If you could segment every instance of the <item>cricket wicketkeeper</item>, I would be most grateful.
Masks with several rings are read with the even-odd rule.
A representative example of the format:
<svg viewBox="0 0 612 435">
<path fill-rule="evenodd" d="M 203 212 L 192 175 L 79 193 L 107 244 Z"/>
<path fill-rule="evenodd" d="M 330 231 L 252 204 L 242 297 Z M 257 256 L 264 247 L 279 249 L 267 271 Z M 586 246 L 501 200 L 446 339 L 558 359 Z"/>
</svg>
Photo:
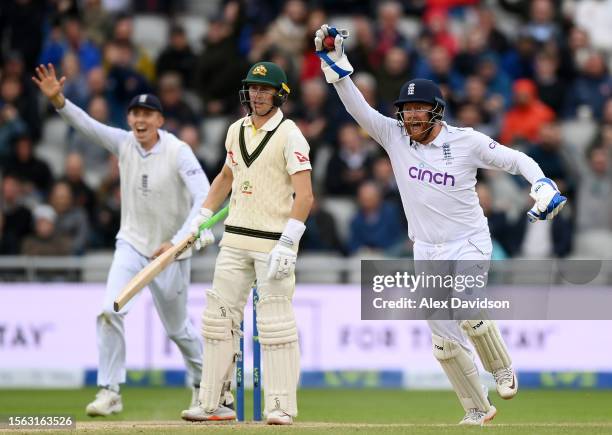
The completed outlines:
<svg viewBox="0 0 612 435">
<path fill-rule="evenodd" d="M 348 112 L 389 155 L 409 226 L 409 236 L 414 242 L 414 260 L 465 260 L 481 262 L 487 270 L 492 251 L 492 244 L 487 221 L 475 191 L 477 168 L 504 170 L 512 174 L 520 174 L 532 184 L 531 195 L 536 203 L 528 213 L 529 221 L 553 219 L 565 204 L 566 198 L 560 194 L 555 183 L 544 175 L 537 163 L 521 152 L 505 147 L 485 135 L 470 128 L 455 128 L 443 121 L 445 102 L 438 86 L 430 80 L 413 79 L 403 85 L 396 103 L 396 118 L 386 117 L 370 107 L 349 76 L 354 71 L 344 51 L 343 41 L 349 34 L 324 24 L 316 33 L 314 42 L 327 82 L 333 85 Z M 518 381 L 511 364 L 511 359 L 495 322 L 482 319 L 460 321 L 451 320 L 428 320 L 432 332 L 433 352 L 449 379 L 466 414 L 459 424 L 481 425 L 495 417 L 496 408 L 491 405 L 485 387 L 481 384 L 472 352 L 465 337 L 471 341 L 484 367 L 495 378 L 498 394 L 505 399 L 511 399 L 518 392 Z"/>
</svg>

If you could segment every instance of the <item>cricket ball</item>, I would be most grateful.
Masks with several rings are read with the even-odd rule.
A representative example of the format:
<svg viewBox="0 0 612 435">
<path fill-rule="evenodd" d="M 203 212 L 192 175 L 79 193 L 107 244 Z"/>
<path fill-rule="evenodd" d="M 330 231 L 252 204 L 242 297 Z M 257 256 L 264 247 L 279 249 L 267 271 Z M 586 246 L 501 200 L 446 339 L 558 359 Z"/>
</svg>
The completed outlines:
<svg viewBox="0 0 612 435">
<path fill-rule="evenodd" d="M 323 46 L 326 50 L 330 51 L 335 50 L 335 38 L 331 36 L 326 36 L 323 41 Z"/>
</svg>

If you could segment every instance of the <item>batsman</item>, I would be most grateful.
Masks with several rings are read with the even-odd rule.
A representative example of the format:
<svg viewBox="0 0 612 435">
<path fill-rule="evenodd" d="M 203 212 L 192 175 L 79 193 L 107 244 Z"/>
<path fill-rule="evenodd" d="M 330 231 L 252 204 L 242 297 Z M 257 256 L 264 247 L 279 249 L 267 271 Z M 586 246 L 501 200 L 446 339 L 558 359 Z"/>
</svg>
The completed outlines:
<svg viewBox="0 0 612 435">
<path fill-rule="evenodd" d="M 475 191 L 477 168 L 504 170 L 512 174 L 521 174 L 532 186 L 530 195 L 536 203 L 528 213 L 529 221 L 549 220 L 558 214 L 566 202 L 553 181 L 546 177 L 536 162 L 521 152 L 505 147 L 485 135 L 470 128 L 457 128 L 444 122 L 445 101 L 439 88 L 433 81 L 417 78 L 406 82 L 401 88 L 395 104 L 397 110 L 395 118 L 386 117 L 370 107 L 349 76 L 354 71 L 342 47 L 348 34 L 324 24 L 315 34 L 314 43 L 327 82 L 333 85 L 346 109 L 374 140 L 380 144 L 389 156 L 400 193 L 409 228 L 409 236 L 414 242 L 414 259 L 431 262 L 467 260 L 486 273 L 493 249 L 487 221 Z M 477 318 L 473 320 L 428 320 L 432 333 L 432 351 L 451 383 L 465 412 L 461 425 L 482 425 L 494 418 L 497 412 L 480 380 L 472 351 L 466 340 L 470 340 L 485 369 L 493 375 L 499 396 L 509 400 L 518 392 L 518 381 L 507 350 L 495 321 Z"/>
<path fill-rule="evenodd" d="M 239 93 L 241 103 L 249 113 L 228 128 L 225 144 L 227 154 L 224 166 L 213 182 L 199 214 L 192 221 L 192 231 L 195 235 L 200 224 L 212 216 L 231 191 L 230 206 L 214 274 L 212 288 L 207 291 L 207 303 L 202 320 L 202 334 L 204 338 L 204 357 L 199 404 L 182 412 L 182 418 L 191 421 L 236 420 L 234 410 L 222 404 L 223 393 L 230 388 L 236 359 L 239 353 L 240 329 L 244 308 L 253 282 L 257 280 L 259 299 L 257 306 L 257 322 L 263 357 L 264 414 L 267 424 L 291 424 L 298 411 L 296 393 L 300 369 L 298 334 L 292 303 L 295 286 L 294 272 L 298 247 L 313 200 L 308 143 L 294 122 L 285 118 L 281 109 L 290 92 L 285 72 L 276 64 L 269 62 L 258 62 L 251 67 Z M 203 238 L 202 246 L 210 239 Z"/>
</svg>

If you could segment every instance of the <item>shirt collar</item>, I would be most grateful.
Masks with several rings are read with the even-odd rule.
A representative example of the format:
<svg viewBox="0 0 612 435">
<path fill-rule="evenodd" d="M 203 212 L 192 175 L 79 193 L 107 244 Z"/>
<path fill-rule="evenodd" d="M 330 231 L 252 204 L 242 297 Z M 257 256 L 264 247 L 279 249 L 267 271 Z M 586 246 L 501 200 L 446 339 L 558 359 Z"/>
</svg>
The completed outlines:
<svg viewBox="0 0 612 435">
<path fill-rule="evenodd" d="M 447 138 L 448 132 L 448 126 L 446 122 L 445 121 L 441 121 L 441 130 L 431 143 L 433 145 L 438 147 L 442 147 Z"/>
<path fill-rule="evenodd" d="M 157 154 L 161 152 L 162 150 L 162 137 L 164 133 L 163 131 L 158 129 L 159 140 L 158 140 L 150 150 L 145 150 L 142 146 L 138 141 L 136 141 L 140 154 L 144 156 L 151 154 Z"/>
<path fill-rule="evenodd" d="M 276 112 L 260 129 L 266 131 L 271 131 L 278 127 L 283 118 L 283 114 L 280 107 Z M 248 116 L 244 122 L 244 126 L 252 126 L 252 121 L 251 116 Z"/>
</svg>

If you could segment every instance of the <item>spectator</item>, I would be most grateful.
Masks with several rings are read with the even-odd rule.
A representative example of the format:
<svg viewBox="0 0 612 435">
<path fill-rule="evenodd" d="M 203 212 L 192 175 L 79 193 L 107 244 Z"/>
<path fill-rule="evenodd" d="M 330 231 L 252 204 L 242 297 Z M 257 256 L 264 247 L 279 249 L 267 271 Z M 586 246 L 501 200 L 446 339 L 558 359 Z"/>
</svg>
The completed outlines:
<svg viewBox="0 0 612 435">
<path fill-rule="evenodd" d="M 363 95 L 366 101 L 369 105 L 377 110 L 382 113 L 386 113 L 385 110 L 386 110 L 381 104 L 378 95 L 378 90 L 377 81 L 373 75 L 369 73 L 365 72 L 358 72 L 353 75 L 352 78 L 355 84 L 360 91 Z"/>
<path fill-rule="evenodd" d="M 34 156 L 33 149 L 32 138 L 26 134 L 17 137 L 13 146 L 13 153 L 10 159 L 5 163 L 5 171 L 18 177 L 23 181 L 26 194 L 32 194 L 44 198 L 48 193 L 53 181 L 53 177 L 48 164 L 44 161 Z"/>
<path fill-rule="evenodd" d="M 463 77 L 452 69 L 452 58 L 448 51 L 444 46 L 437 45 L 432 47 L 427 58 L 427 63 L 421 64 L 421 69 L 415 73 L 417 77 L 429 79 L 437 83 L 441 88 L 444 95 L 448 96 L 453 96 L 455 92 L 463 88 Z M 401 85 L 401 83 L 395 87 L 396 91 Z M 403 77 L 402 83 L 406 81 L 406 77 Z"/>
<path fill-rule="evenodd" d="M 113 18 L 106 8 L 108 5 L 106 1 L 100 0 L 84 0 L 84 6 L 82 10 L 83 16 L 83 26 L 85 30 L 87 38 L 93 42 L 96 46 L 101 47 L 106 42 L 107 36 L 111 33 Z"/>
<path fill-rule="evenodd" d="M 374 73 L 379 69 L 384 57 L 375 51 L 376 43 L 376 38 L 374 30 L 369 19 L 365 16 L 355 16 L 353 22 L 355 33 L 355 37 L 354 46 L 350 49 L 348 54 L 355 71 Z"/>
<path fill-rule="evenodd" d="M 196 75 L 199 94 L 203 104 L 205 113 L 212 116 L 227 115 L 231 114 L 236 110 L 237 94 L 242 85 L 241 81 L 245 74 L 246 69 L 244 60 L 238 56 L 237 42 L 233 36 L 231 26 L 221 18 L 217 17 L 209 21 L 209 26 L 204 43 L 205 47 L 199 57 Z"/>
<path fill-rule="evenodd" d="M 603 55 L 597 52 L 592 51 L 585 60 L 578 76 L 571 86 L 571 92 L 567 92 L 566 101 L 566 106 L 564 112 L 565 117 L 573 117 L 585 115 L 592 118 L 601 119 L 603 112 L 603 107 L 606 100 L 612 96 L 612 79 L 608 73 Z"/>
<path fill-rule="evenodd" d="M 15 107 L 10 104 L 0 105 L 0 167 L 7 167 L 7 161 L 12 153 L 12 144 L 18 136 L 25 134 L 27 127 L 19 115 L 19 113 Z"/>
<path fill-rule="evenodd" d="M 406 80 L 411 74 L 409 58 L 406 52 L 402 48 L 394 47 L 386 51 L 382 67 L 377 70 L 376 77 L 378 85 L 378 94 L 381 98 L 381 102 L 385 115 L 394 112 L 393 102 L 397 99 L 397 90 Z"/>
<path fill-rule="evenodd" d="M 119 16 L 114 20 L 113 40 L 120 45 L 129 47 L 129 54 L 130 52 L 128 66 L 142 76 L 150 83 L 154 83 L 156 77 L 155 70 L 155 65 L 143 47 L 134 44 L 133 39 L 133 17 L 124 14 Z"/>
<path fill-rule="evenodd" d="M 387 156 L 381 156 L 374 160 L 372 167 L 372 179 L 378 186 L 383 196 L 383 200 L 394 202 L 400 209 L 402 206 L 399 190 L 396 182 L 390 160 Z"/>
<path fill-rule="evenodd" d="M 301 93 L 302 97 L 301 104 L 296 110 L 294 115 L 296 123 L 309 143 L 311 150 L 311 160 L 316 160 L 316 154 L 319 148 L 325 143 L 331 143 L 335 129 L 333 125 L 335 117 L 328 103 L 328 91 L 326 86 L 320 78 L 308 81 L 301 84 Z"/>
<path fill-rule="evenodd" d="M 66 97 L 80 106 L 85 106 L 89 95 L 89 91 L 87 87 L 87 77 L 80 71 L 80 67 L 78 57 L 71 52 L 69 52 L 63 57 L 61 67 L 62 75 L 66 76 L 66 81 L 64 85 L 64 92 Z"/>
<path fill-rule="evenodd" d="M 120 229 L 121 211 L 121 205 L 120 184 L 118 180 L 108 186 L 108 193 L 99 204 L 95 214 L 94 225 L 95 231 L 94 242 L 94 246 L 102 248 L 114 248 L 116 236 Z"/>
<path fill-rule="evenodd" d="M 486 41 L 486 47 L 500 55 L 501 55 L 507 51 L 510 45 L 507 37 L 497 28 L 496 21 L 496 17 L 494 12 L 491 8 L 485 7 L 480 7 L 477 11 L 477 15 L 478 19 L 476 27 L 483 33 Z"/>
<path fill-rule="evenodd" d="M 405 232 L 401 224 L 399 217 L 400 212 L 394 204 L 383 201 L 380 190 L 376 184 L 371 182 L 366 182 L 359 187 L 358 194 L 358 200 L 359 210 L 352 220 L 350 228 L 350 238 L 348 246 L 349 253 L 354 253 L 359 250 L 365 248 L 377 250 L 382 250 L 389 249 L 403 241 Z"/>
<path fill-rule="evenodd" d="M 13 76 L 6 76 L 1 78 L 0 85 L 0 106 L 7 105 L 17 110 L 19 117 L 27 126 L 29 134 L 36 140 L 40 137 L 41 127 L 41 123 L 37 100 L 34 94 L 29 95 L 25 93 L 22 78 Z"/>
<path fill-rule="evenodd" d="M 496 54 L 492 53 L 485 53 L 478 60 L 476 68 L 477 74 L 483 81 L 486 87 L 488 98 L 500 98 L 502 102 L 501 110 L 510 106 L 511 94 L 511 81 L 507 75 L 499 66 L 499 60 Z"/>
<path fill-rule="evenodd" d="M 541 44 L 545 43 L 552 40 L 558 39 L 560 34 L 560 30 L 555 20 L 555 8 L 553 2 L 550 0 L 533 0 L 530 5 L 530 20 L 525 30 L 531 35 L 534 40 Z"/>
<path fill-rule="evenodd" d="M 207 164 L 203 161 L 200 155 L 201 140 L 199 131 L 197 127 L 193 125 L 185 125 L 179 130 L 178 138 L 189 145 L 194 153 L 201 167 L 205 174 L 217 173 L 222 169 L 220 168 L 216 171 L 212 171 L 208 170 Z"/>
<path fill-rule="evenodd" d="M 72 193 L 73 203 L 76 207 L 83 208 L 87 213 L 90 219 L 93 220 L 96 203 L 95 193 L 84 180 L 83 163 L 82 157 L 77 153 L 69 153 L 65 160 L 64 175 L 61 180 L 65 182 L 70 186 Z"/>
<path fill-rule="evenodd" d="M 581 173 L 581 183 L 578 191 L 577 214 L 577 230 L 581 232 L 589 230 L 605 230 L 612 231 L 612 175 L 610 172 L 609 150 L 600 146 L 590 147 L 587 156 L 587 163 Z"/>
<path fill-rule="evenodd" d="M 184 102 L 183 88 L 179 74 L 175 72 L 167 72 L 159 79 L 159 90 L 158 94 L 164 111 L 164 128 L 174 134 L 177 134 L 181 127 L 188 124 L 193 125 L 198 124 L 198 119 L 193 109 L 188 104 Z"/>
<path fill-rule="evenodd" d="M 478 183 L 476 186 L 476 192 L 479 198 L 480 206 L 482 207 L 484 214 L 488 221 L 489 230 L 493 241 L 493 252 L 492 259 L 503 259 L 516 253 L 517 249 L 513 235 L 514 228 L 509 221 L 505 212 L 494 208 L 490 188 L 486 183 Z"/>
<path fill-rule="evenodd" d="M 453 69 L 464 77 L 475 74 L 478 62 L 487 50 L 487 42 L 485 32 L 476 26 L 471 28 L 467 29 L 464 38 L 464 46 L 454 59 L 453 62 Z"/>
<path fill-rule="evenodd" d="M 57 216 L 52 206 L 46 205 L 38 205 L 34 210 L 35 226 L 34 234 L 26 237 L 23 242 L 21 249 L 21 255 L 38 256 L 54 256 L 69 255 L 71 252 L 71 244 L 69 239 L 56 231 L 55 225 Z"/>
<path fill-rule="evenodd" d="M 572 201 L 575 187 L 568 156 L 564 153 L 564 149 L 571 148 L 563 145 L 562 138 L 561 128 L 559 124 L 555 122 L 544 123 L 540 128 L 539 142 L 528 149 L 527 154 L 537 162 L 545 174 L 556 183 L 560 191 Z"/>
<path fill-rule="evenodd" d="M 32 227 L 32 216 L 30 210 L 23 205 L 23 195 L 22 186 L 20 181 L 15 175 L 6 174 L 2 180 L 1 215 L 0 219 L 4 223 L 0 229 L 2 233 L 0 244 L 0 254 L 5 255 L 15 255 L 19 254 L 22 241 L 31 231 Z"/>
<path fill-rule="evenodd" d="M 516 41 L 510 49 L 502 55 L 501 64 L 501 69 L 505 71 L 512 81 L 522 78 L 533 78 L 533 59 L 538 50 L 538 46 L 535 40 L 529 32 L 524 30 L 520 31 Z"/>
<path fill-rule="evenodd" d="M 381 67 L 387 57 L 388 52 L 393 48 L 398 48 L 403 50 L 408 54 L 411 48 L 408 41 L 399 30 L 399 24 L 402 14 L 402 8 L 400 3 L 392 0 L 380 2 L 377 11 L 377 23 L 375 31 L 374 48 L 370 64 L 375 70 Z"/>
<path fill-rule="evenodd" d="M 40 58 L 39 63 L 45 64 L 50 63 L 56 65 L 60 65 L 66 53 L 73 52 L 78 58 L 82 70 L 85 74 L 92 68 L 100 65 L 102 60 L 100 51 L 92 42 L 88 40 L 82 29 L 82 25 L 78 17 L 74 16 L 66 16 L 63 21 L 61 28 L 55 27 L 52 29 L 51 36 L 43 48 Z"/>
<path fill-rule="evenodd" d="M 538 93 L 543 103 L 552 109 L 556 113 L 561 113 L 563 106 L 565 92 L 567 87 L 564 81 L 560 79 L 557 73 L 558 67 L 558 60 L 556 56 L 550 53 L 542 52 L 537 55 L 535 59 L 535 75 L 534 80 L 536 84 Z"/>
<path fill-rule="evenodd" d="M 340 128 L 338 134 L 338 148 L 329 161 L 327 166 L 325 182 L 326 192 L 329 195 L 355 195 L 360 185 L 369 177 L 373 161 L 369 151 L 365 147 L 364 139 L 360 136 L 358 128 L 354 123 L 347 123 Z"/>
<path fill-rule="evenodd" d="M 109 65 L 108 73 L 106 82 L 108 90 L 112 100 L 119 109 L 117 114 L 113 119 L 115 125 L 123 126 L 125 122 L 125 115 L 127 106 L 133 97 L 140 94 L 149 93 L 151 89 L 145 77 L 135 70 L 131 64 L 132 58 L 132 46 L 124 42 L 112 42 L 106 46 L 105 53 L 105 59 Z"/>
<path fill-rule="evenodd" d="M 290 56 L 294 68 L 301 68 L 300 62 L 302 53 L 305 48 L 307 11 L 306 5 L 303 0 L 288 0 L 284 5 L 282 12 L 270 25 L 267 34 L 268 44 L 278 49 L 284 54 Z"/>
<path fill-rule="evenodd" d="M 88 174 L 94 174 L 94 179 L 100 179 L 106 170 L 107 161 L 109 153 L 106 149 L 96 144 L 90 142 L 84 135 L 74 129 L 69 137 L 69 152 L 79 154 L 83 160 L 83 164 L 87 169 Z M 87 111 L 92 118 L 104 124 L 109 124 L 109 108 L 106 100 L 104 97 L 96 95 L 90 100 Z"/>
<path fill-rule="evenodd" d="M 156 65 L 157 75 L 162 76 L 168 72 L 175 72 L 179 74 L 186 89 L 193 89 L 195 86 L 194 73 L 196 69 L 197 59 L 188 42 L 185 31 L 180 25 L 173 25 L 170 31 L 169 45 L 162 51 L 157 60 Z"/>
<path fill-rule="evenodd" d="M 1 48 L 20 53 L 24 59 L 26 71 L 32 71 L 36 64 L 42 46 L 44 25 L 42 25 L 48 5 L 46 2 L 28 1 L 9 1 L 2 2 L 0 14 L 0 41 L 6 42 L 7 45 Z"/>
<path fill-rule="evenodd" d="M 97 193 L 97 204 L 103 204 L 108 201 L 113 194 L 114 189 L 116 184 L 120 183 L 119 170 L 119 165 L 117 156 L 111 153 L 108 157 L 106 174 L 102 180 L 98 188 Z"/>
<path fill-rule="evenodd" d="M 300 249 L 304 251 L 325 252 L 331 252 L 345 255 L 346 253 L 337 231 L 337 227 L 333 215 L 321 207 L 316 195 L 309 215 L 305 222 L 306 230 L 300 242 Z"/>
<path fill-rule="evenodd" d="M 324 24 L 327 22 L 327 17 L 325 13 L 322 9 L 315 9 L 310 12 L 308 16 L 305 35 L 306 40 L 302 54 L 301 65 L 301 70 L 299 80 L 301 82 L 320 77 L 320 59 L 312 49 L 311 44 L 312 35 Z"/>
<path fill-rule="evenodd" d="M 554 119 L 555 115 L 552 110 L 539 100 L 535 84 L 530 80 L 522 79 L 516 81 L 513 86 L 514 106 L 504 115 L 500 137 L 500 141 L 504 144 L 510 146 L 520 141 L 524 141 L 535 142 L 539 140 L 539 132 L 541 125 Z"/>
<path fill-rule="evenodd" d="M 58 234 L 67 238 L 70 240 L 70 253 L 73 255 L 80 255 L 84 253 L 89 237 L 89 224 L 87 215 L 82 207 L 75 205 L 71 188 L 67 182 L 63 181 L 58 181 L 54 185 L 51 191 L 50 198 L 50 203 L 57 215 L 56 225 L 55 226 Z"/>
<path fill-rule="evenodd" d="M 503 96 L 496 94 L 489 95 L 484 80 L 478 76 L 469 76 L 465 82 L 464 93 L 463 97 L 460 101 L 461 104 L 468 104 L 477 107 L 482 117 L 482 122 L 487 125 L 490 125 L 492 129 L 499 130 L 504 106 Z"/>
<path fill-rule="evenodd" d="M 479 106 L 468 103 L 460 104 L 456 111 L 456 125 L 459 127 L 468 127 L 479 131 L 490 137 L 494 137 L 497 136 L 497 128 L 492 124 L 488 124 L 484 123 L 485 117 Z"/>
<path fill-rule="evenodd" d="M 453 58 L 456 54 L 458 50 L 458 43 L 454 35 L 449 30 L 448 15 L 445 10 L 437 8 L 430 8 L 425 14 L 423 18 L 425 25 L 424 31 L 430 34 L 432 38 L 433 45 L 444 47 L 450 58 Z"/>
</svg>

